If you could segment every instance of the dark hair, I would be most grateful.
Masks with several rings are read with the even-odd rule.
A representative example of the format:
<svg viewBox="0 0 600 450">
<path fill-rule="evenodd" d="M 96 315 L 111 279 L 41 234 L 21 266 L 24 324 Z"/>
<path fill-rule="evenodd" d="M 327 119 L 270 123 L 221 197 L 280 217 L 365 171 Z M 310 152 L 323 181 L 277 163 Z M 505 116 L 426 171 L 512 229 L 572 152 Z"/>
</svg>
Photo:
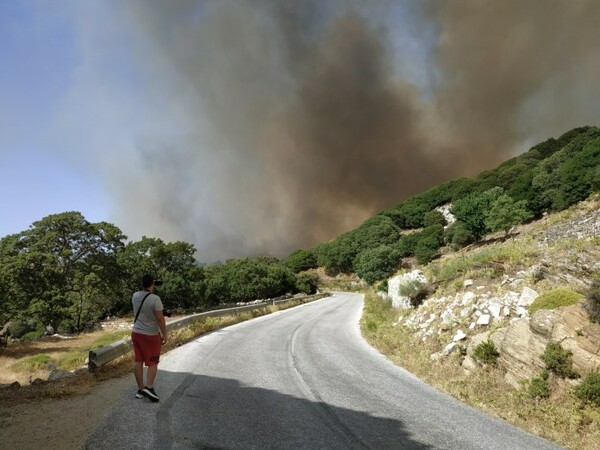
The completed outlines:
<svg viewBox="0 0 600 450">
<path fill-rule="evenodd" d="M 142 286 L 144 289 L 147 288 L 151 287 L 155 282 L 155 280 L 153 276 L 149 274 L 145 274 L 142 278 Z"/>
</svg>

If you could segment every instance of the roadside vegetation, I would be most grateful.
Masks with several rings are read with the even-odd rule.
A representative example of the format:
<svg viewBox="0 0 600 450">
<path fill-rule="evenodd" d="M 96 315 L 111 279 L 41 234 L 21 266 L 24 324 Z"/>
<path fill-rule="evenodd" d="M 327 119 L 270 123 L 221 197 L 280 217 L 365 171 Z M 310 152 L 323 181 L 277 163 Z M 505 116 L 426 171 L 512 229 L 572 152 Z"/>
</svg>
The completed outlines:
<svg viewBox="0 0 600 450">
<path fill-rule="evenodd" d="M 439 343 L 425 343 L 415 339 L 410 331 L 397 323 L 402 321 L 402 313 L 392 308 L 390 302 L 377 296 L 372 289 L 366 292 L 364 313 L 361 322 L 361 328 L 366 340 L 393 362 L 434 386 L 471 405 L 569 448 L 584 450 L 597 448 L 600 441 L 600 375 L 592 373 L 574 389 L 565 379 L 574 376 L 567 352 L 553 347 L 546 352 L 549 367 L 560 375 L 551 376 L 550 370 L 545 371 L 517 391 L 504 381 L 504 372 L 493 363 L 497 357 L 492 344 L 487 343 L 482 346 L 480 352 L 481 360 L 486 363 L 480 370 L 467 376 L 460 366 L 461 353 L 453 353 L 446 358 L 433 361 L 429 355 L 442 349 Z"/>
</svg>

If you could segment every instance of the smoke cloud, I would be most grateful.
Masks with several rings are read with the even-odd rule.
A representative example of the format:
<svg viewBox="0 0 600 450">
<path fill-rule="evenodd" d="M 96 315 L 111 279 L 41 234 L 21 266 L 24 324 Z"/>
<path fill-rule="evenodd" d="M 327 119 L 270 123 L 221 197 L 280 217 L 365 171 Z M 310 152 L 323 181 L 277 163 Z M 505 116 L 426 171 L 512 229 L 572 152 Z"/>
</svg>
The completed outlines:
<svg viewBox="0 0 600 450">
<path fill-rule="evenodd" d="M 262 254 L 284 256 L 293 250 L 330 239 L 355 226 L 373 214 L 431 186 L 459 176 L 474 176 L 542 140 L 577 126 L 597 123 L 600 106 L 600 4 L 594 0 L 548 1 L 506 0 L 485 5 L 472 1 L 275 1 L 181 1 L 175 2 L 126 2 L 114 19 L 115 35 L 128 42 L 128 63 L 143 80 L 134 86 L 107 88 L 117 104 L 126 103 L 132 91 L 144 93 L 144 107 L 125 105 L 122 110 L 135 109 L 138 117 L 129 133 L 116 147 L 127 164 L 98 163 L 105 169 L 115 200 L 115 223 L 134 239 L 142 234 L 194 242 L 203 261 Z M 83 70 L 74 104 L 90 102 L 84 93 L 97 79 L 93 63 L 89 73 Z M 81 24 L 87 43 L 94 19 Z"/>
</svg>

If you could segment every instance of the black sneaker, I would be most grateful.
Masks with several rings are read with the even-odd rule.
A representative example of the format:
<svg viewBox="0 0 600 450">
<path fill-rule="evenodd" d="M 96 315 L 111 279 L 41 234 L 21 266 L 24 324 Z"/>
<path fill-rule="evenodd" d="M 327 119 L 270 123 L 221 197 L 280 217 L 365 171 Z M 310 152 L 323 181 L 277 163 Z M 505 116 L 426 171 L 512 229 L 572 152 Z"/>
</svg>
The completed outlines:
<svg viewBox="0 0 600 450">
<path fill-rule="evenodd" d="M 159 398 L 155 392 L 153 388 L 151 388 L 145 387 L 142 391 L 142 395 L 154 402 L 159 402 Z"/>
<path fill-rule="evenodd" d="M 135 398 L 138 399 L 140 399 L 144 397 L 142 390 L 138 390 L 136 394 L 135 393 Z"/>
</svg>

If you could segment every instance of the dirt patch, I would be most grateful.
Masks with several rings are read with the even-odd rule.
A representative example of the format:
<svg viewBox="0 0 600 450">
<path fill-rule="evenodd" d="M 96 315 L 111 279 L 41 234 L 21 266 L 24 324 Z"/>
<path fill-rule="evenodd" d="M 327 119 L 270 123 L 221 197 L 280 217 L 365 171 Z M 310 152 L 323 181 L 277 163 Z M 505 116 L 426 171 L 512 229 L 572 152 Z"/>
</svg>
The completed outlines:
<svg viewBox="0 0 600 450">
<path fill-rule="evenodd" d="M 0 399 L 0 447 L 10 449 L 54 448 L 67 450 L 72 449 L 83 449 L 87 436 L 100 424 L 102 420 L 122 396 L 126 390 L 130 389 L 133 395 L 135 387 L 133 375 L 125 375 L 118 378 L 111 379 L 97 383 L 84 395 L 72 396 L 62 399 L 45 399 L 34 401 L 30 400 L 24 402 L 7 399 Z"/>
<path fill-rule="evenodd" d="M 55 359 L 71 350 L 88 346 L 97 339 L 107 333 L 103 330 L 84 334 L 73 337 L 69 337 L 47 336 L 31 342 L 14 343 L 5 348 L 0 351 L 0 384 L 6 384 L 17 381 L 22 385 L 30 383 L 32 379 L 38 378 L 47 379 L 48 370 L 42 370 L 24 373 L 13 368 L 14 364 L 23 359 L 32 356 L 43 354 Z"/>
</svg>

